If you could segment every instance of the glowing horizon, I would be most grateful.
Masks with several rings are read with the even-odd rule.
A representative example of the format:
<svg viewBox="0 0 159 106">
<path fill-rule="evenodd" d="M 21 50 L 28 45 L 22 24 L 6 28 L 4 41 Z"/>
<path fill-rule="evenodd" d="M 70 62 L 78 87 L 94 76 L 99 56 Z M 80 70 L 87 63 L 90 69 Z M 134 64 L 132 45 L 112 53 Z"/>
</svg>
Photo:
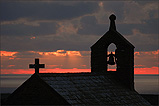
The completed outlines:
<svg viewBox="0 0 159 106">
<path fill-rule="evenodd" d="M 91 72 L 90 65 L 90 51 L 70 51 L 62 50 L 58 50 L 54 52 L 43 52 L 33 51 L 21 52 L 1 51 L 1 58 L 2 62 L 1 67 L 1 74 L 33 74 L 34 72 L 34 70 L 32 69 L 28 69 L 28 65 L 35 62 L 33 57 L 38 57 L 40 58 L 40 63 L 46 65 L 46 68 L 44 69 L 40 69 L 40 72 L 58 73 L 77 72 Z M 157 59 L 159 50 L 155 51 L 153 51 L 143 52 L 144 51 L 138 52 L 134 52 L 134 58 L 135 62 L 134 67 L 134 74 L 158 74 L 158 69 L 157 65 L 158 63 Z M 110 66 L 108 70 L 110 70 L 114 71 L 116 67 L 114 66 Z M 32 57 L 26 57 L 24 56 L 28 56 L 28 54 L 32 56 Z"/>
<path fill-rule="evenodd" d="M 79 69 L 75 68 L 71 69 L 64 69 L 57 68 L 53 69 L 41 69 L 40 68 L 39 73 L 78 73 L 87 72 L 91 72 L 91 69 Z M 33 69 L 1 69 L 1 74 L 34 74 L 35 72 L 35 70 Z M 155 74 L 159 75 L 158 68 L 159 67 L 153 67 L 151 68 L 134 68 L 134 74 Z M 109 70 L 115 71 L 115 69 L 111 69 Z"/>
</svg>

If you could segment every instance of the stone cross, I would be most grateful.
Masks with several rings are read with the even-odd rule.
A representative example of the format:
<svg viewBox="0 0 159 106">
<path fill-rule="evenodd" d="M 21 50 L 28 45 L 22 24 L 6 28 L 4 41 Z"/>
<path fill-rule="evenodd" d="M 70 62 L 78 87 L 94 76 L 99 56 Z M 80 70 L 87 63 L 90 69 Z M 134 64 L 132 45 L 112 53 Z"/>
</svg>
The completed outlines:
<svg viewBox="0 0 159 106">
<path fill-rule="evenodd" d="M 39 64 L 39 59 L 37 58 L 35 58 L 35 64 L 29 64 L 29 68 L 35 68 L 35 73 L 39 73 L 39 68 L 45 68 L 45 64 Z"/>
</svg>

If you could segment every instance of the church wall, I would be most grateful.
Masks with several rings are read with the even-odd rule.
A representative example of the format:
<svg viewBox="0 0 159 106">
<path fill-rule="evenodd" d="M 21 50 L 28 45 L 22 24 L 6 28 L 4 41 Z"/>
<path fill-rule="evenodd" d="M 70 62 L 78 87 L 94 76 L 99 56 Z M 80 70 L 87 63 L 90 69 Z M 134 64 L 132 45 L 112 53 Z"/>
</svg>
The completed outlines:
<svg viewBox="0 0 159 106">
<path fill-rule="evenodd" d="M 108 31 L 101 39 L 97 41 L 93 47 L 91 47 L 91 72 L 107 72 L 107 54 L 107 49 L 110 44 L 113 43 L 115 44 L 117 48 L 115 52 L 117 59 L 117 67 L 116 72 L 117 72 L 116 76 L 118 77 L 118 81 L 119 80 L 129 88 L 133 90 L 134 88 L 134 48 L 128 44 L 126 43 L 128 42 L 121 37 L 123 35 L 119 35 L 113 31 Z"/>
<path fill-rule="evenodd" d="M 99 51 L 92 51 L 91 54 L 91 71 L 94 72 L 105 72 L 107 68 L 107 63 L 106 65 L 107 62 L 107 58 L 106 60 L 107 54 L 106 50 L 99 50 L 101 51 L 97 50 Z"/>
</svg>

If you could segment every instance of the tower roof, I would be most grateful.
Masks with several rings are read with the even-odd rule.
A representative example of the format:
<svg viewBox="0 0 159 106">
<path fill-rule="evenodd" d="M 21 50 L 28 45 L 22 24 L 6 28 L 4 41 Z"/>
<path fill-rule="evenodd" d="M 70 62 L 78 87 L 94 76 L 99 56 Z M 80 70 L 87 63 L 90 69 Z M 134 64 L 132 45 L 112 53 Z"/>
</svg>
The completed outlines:
<svg viewBox="0 0 159 106">
<path fill-rule="evenodd" d="M 109 30 L 116 30 L 115 22 L 116 18 L 116 17 L 113 13 L 112 16 L 111 14 L 109 18 L 110 20 L 110 26 Z"/>
<path fill-rule="evenodd" d="M 116 19 L 116 17 L 114 14 L 110 15 L 109 20 L 110 18 L 110 26 L 108 31 L 98 40 L 95 44 L 91 46 L 91 49 L 96 48 L 101 47 L 102 44 L 105 49 L 105 46 L 107 46 L 111 43 L 115 43 L 117 46 L 119 42 L 120 44 L 121 42 L 126 45 L 130 47 L 131 48 L 135 48 L 130 42 L 119 33 L 116 29 L 115 21 Z"/>
</svg>

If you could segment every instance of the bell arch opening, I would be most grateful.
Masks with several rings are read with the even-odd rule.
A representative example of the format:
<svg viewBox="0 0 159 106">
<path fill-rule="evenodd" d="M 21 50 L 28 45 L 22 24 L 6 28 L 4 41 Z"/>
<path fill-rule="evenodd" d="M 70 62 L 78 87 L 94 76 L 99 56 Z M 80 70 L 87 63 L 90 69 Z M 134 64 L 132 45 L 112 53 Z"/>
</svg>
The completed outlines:
<svg viewBox="0 0 159 106">
<path fill-rule="evenodd" d="M 112 43 L 108 46 L 107 51 L 107 71 L 116 71 L 116 67 L 117 67 L 116 61 L 117 59 L 115 55 L 115 51 L 117 48 L 115 44 L 113 43 Z"/>
</svg>

